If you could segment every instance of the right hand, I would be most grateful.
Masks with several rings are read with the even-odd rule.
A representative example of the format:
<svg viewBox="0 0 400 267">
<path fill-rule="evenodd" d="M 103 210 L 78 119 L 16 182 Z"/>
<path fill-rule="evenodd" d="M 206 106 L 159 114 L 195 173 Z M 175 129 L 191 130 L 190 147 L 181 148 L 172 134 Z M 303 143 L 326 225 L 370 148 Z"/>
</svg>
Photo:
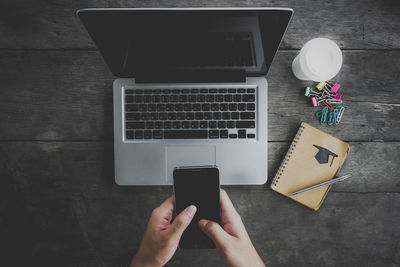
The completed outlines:
<svg viewBox="0 0 400 267">
<path fill-rule="evenodd" d="M 216 246 L 217 252 L 226 264 L 233 267 L 240 266 L 265 266 L 265 265 L 253 245 L 250 239 L 240 216 L 235 209 L 225 190 L 221 189 L 220 195 L 221 203 L 221 219 L 222 227 L 216 222 L 205 220 L 200 220 L 198 224 L 200 228 L 206 235 L 212 239 Z"/>
</svg>

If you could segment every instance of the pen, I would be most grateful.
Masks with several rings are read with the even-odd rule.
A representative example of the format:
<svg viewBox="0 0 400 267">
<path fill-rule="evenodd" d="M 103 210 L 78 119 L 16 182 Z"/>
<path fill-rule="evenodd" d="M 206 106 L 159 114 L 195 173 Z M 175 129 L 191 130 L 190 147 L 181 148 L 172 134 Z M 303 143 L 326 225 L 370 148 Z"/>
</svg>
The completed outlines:
<svg viewBox="0 0 400 267">
<path fill-rule="evenodd" d="M 351 174 L 349 174 L 336 178 L 330 180 L 316 185 L 314 185 L 310 187 L 305 188 L 290 194 L 289 196 L 293 196 L 309 191 L 320 187 L 330 185 L 339 182 L 343 181 L 351 177 Z"/>
</svg>

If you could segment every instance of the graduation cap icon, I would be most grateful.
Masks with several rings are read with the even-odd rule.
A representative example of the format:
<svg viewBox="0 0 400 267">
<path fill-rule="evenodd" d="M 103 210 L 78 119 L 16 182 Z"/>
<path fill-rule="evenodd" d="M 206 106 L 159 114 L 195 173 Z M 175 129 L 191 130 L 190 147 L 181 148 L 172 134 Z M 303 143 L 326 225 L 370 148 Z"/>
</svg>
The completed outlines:
<svg viewBox="0 0 400 267">
<path fill-rule="evenodd" d="M 332 161 L 330 165 L 331 166 L 336 156 L 337 158 L 338 156 L 338 155 L 334 153 L 327 149 L 317 145 L 312 145 L 315 147 L 319 150 L 315 156 L 316 160 L 321 164 L 323 164 L 328 163 L 329 159 L 329 156 L 333 156 Z"/>
</svg>

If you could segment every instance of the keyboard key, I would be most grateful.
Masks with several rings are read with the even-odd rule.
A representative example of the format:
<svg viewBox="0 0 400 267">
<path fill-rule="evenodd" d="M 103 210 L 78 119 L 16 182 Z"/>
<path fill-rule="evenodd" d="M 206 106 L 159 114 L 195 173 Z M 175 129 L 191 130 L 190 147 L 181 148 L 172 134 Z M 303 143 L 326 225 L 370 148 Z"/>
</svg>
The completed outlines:
<svg viewBox="0 0 400 267">
<path fill-rule="evenodd" d="M 203 128 L 208 128 L 208 121 L 200 121 L 200 128 L 205 129 Z"/>
<path fill-rule="evenodd" d="M 125 103 L 133 103 L 134 101 L 134 96 L 128 95 L 126 96 L 125 97 Z"/>
<path fill-rule="evenodd" d="M 233 96 L 231 95 L 225 95 L 224 97 L 224 101 L 227 102 L 232 102 Z"/>
<path fill-rule="evenodd" d="M 188 121 L 184 121 L 180 124 L 182 124 L 182 129 L 189 129 L 190 127 L 190 122 Z"/>
<path fill-rule="evenodd" d="M 194 113 L 193 112 L 190 112 L 186 113 L 186 120 L 194 120 Z"/>
<path fill-rule="evenodd" d="M 179 89 L 172 89 L 172 93 L 175 94 L 180 94 L 181 90 Z"/>
<path fill-rule="evenodd" d="M 165 130 L 164 133 L 164 138 L 167 139 L 206 139 L 208 136 L 208 131 L 206 130 Z"/>
<path fill-rule="evenodd" d="M 143 94 L 143 89 L 135 89 L 134 92 L 136 94 Z"/>
<path fill-rule="evenodd" d="M 143 90 L 144 95 L 145 94 L 149 94 L 148 95 L 152 94 L 152 90 L 150 89 L 147 89 Z"/>
<path fill-rule="evenodd" d="M 201 112 L 196 112 L 195 115 L 195 120 L 203 120 L 203 113 Z"/>
<path fill-rule="evenodd" d="M 146 129 L 154 129 L 154 122 L 152 121 L 148 121 L 144 124 L 146 124 Z"/>
<path fill-rule="evenodd" d="M 228 130 L 220 130 L 220 138 L 226 139 L 227 137 L 228 139 Z"/>
<path fill-rule="evenodd" d="M 148 111 L 147 110 L 147 104 L 140 104 L 139 107 L 139 111 L 144 112 Z"/>
<path fill-rule="evenodd" d="M 179 121 L 173 121 L 172 124 L 172 128 L 175 129 L 180 129 L 181 127 L 181 122 Z"/>
<path fill-rule="evenodd" d="M 188 96 L 183 94 L 184 95 L 179 95 L 179 102 L 187 102 Z"/>
<path fill-rule="evenodd" d="M 216 102 L 223 102 L 224 100 L 224 95 L 216 95 Z"/>
<path fill-rule="evenodd" d="M 186 114 L 182 112 L 178 112 L 177 115 L 177 119 L 180 120 L 185 120 L 186 118 Z"/>
<path fill-rule="evenodd" d="M 141 130 L 136 130 L 135 133 L 135 139 L 143 139 L 143 131 Z"/>
<path fill-rule="evenodd" d="M 150 130 L 145 130 L 144 133 L 144 139 L 152 139 L 152 131 Z"/>
<path fill-rule="evenodd" d="M 221 103 L 220 106 L 220 111 L 227 111 L 228 109 L 228 104 L 224 103 Z"/>
<path fill-rule="evenodd" d="M 210 112 L 205 112 L 204 115 L 204 120 L 212 120 L 212 113 Z"/>
<path fill-rule="evenodd" d="M 239 118 L 239 112 L 232 112 L 231 115 L 231 119 L 234 120 L 238 120 Z"/>
<path fill-rule="evenodd" d="M 140 116 L 141 120 L 149 120 L 150 116 L 150 113 L 141 113 Z"/>
<path fill-rule="evenodd" d="M 255 112 L 241 112 L 240 115 L 240 119 L 244 120 L 249 119 L 255 119 Z"/>
<path fill-rule="evenodd" d="M 200 88 L 200 93 L 204 94 L 208 93 L 208 89 L 206 88 L 202 88 L 201 90 Z"/>
<path fill-rule="evenodd" d="M 161 112 L 159 111 L 165 111 L 165 104 L 157 104 L 157 111 Z"/>
<path fill-rule="evenodd" d="M 217 91 L 220 93 L 224 93 L 222 94 L 227 93 L 227 89 L 225 88 L 221 88 Z"/>
<path fill-rule="evenodd" d="M 196 97 L 197 99 L 196 95 L 189 95 L 188 101 L 191 102 L 196 102 Z"/>
<path fill-rule="evenodd" d="M 154 113 L 154 112 L 150 114 L 150 120 L 158 120 L 158 113 Z"/>
<path fill-rule="evenodd" d="M 177 111 L 183 111 L 183 104 L 175 104 L 174 108 L 176 112 Z"/>
<path fill-rule="evenodd" d="M 241 138 L 246 138 L 246 130 L 238 130 L 238 137 Z"/>
<path fill-rule="evenodd" d="M 176 120 L 177 118 L 177 114 L 173 112 L 169 112 L 171 113 L 168 113 L 168 120 Z"/>
<path fill-rule="evenodd" d="M 236 128 L 255 128 L 255 121 L 236 121 Z"/>
<path fill-rule="evenodd" d="M 126 135 L 125 133 L 126 139 L 134 139 L 134 131 L 126 131 Z"/>
<path fill-rule="evenodd" d="M 206 97 L 206 101 L 209 102 L 214 102 L 215 100 L 215 96 L 213 95 L 207 95 Z"/>
<path fill-rule="evenodd" d="M 197 121 L 191 121 L 191 124 L 190 125 L 192 129 L 195 129 L 199 128 L 199 122 Z"/>
<path fill-rule="evenodd" d="M 192 111 L 192 104 L 184 104 L 184 111 Z"/>
<path fill-rule="evenodd" d="M 209 121 L 209 128 L 217 128 L 217 122 L 215 121 Z"/>
<path fill-rule="evenodd" d="M 219 104 L 211 104 L 211 111 L 219 111 Z"/>
<path fill-rule="evenodd" d="M 246 109 L 246 104 L 244 103 L 239 103 L 238 106 L 238 110 L 241 111 L 245 111 Z"/>
<path fill-rule="evenodd" d="M 189 91 L 193 94 L 195 94 L 199 93 L 199 89 L 192 89 Z"/>
<path fill-rule="evenodd" d="M 170 121 L 165 121 L 164 124 L 164 129 L 171 129 L 172 127 L 172 122 Z"/>
<path fill-rule="evenodd" d="M 247 138 L 255 138 L 255 134 L 249 134 L 251 133 L 247 134 Z"/>
<path fill-rule="evenodd" d="M 235 121 L 228 121 L 227 124 L 227 128 L 231 128 L 229 129 L 235 128 Z"/>
<path fill-rule="evenodd" d="M 194 104 L 192 105 L 193 111 L 201 111 L 201 104 Z"/>
<path fill-rule="evenodd" d="M 162 121 L 156 121 L 154 125 L 154 128 L 157 129 L 163 129 L 163 125 L 164 125 Z"/>
<path fill-rule="evenodd" d="M 210 139 L 214 139 L 219 138 L 219 131 L 217 130 L 209 130 L 209 137 Z"/>
<path fill-rule="evenodd" d="M 166 104 L 166 109 L 164 110 L 169 111 L 174 111 L 174 104 Z"/>
<path fill-rule="evenodd" d="M 246 92 L 247 91 L 243 88 L 239 88 L 237 91 L 237 92 L 242 94 Z"/>
<path fill-rule="evenodd" d="M 161 89 L 153 89 L 153 94 L 161 94 Z"/>
<path fill-rule="evenodd" d="M 202 111 L 209 111 L 210 109 L 210 104 L 206 103 L 204 104 L 202 104 Z"/>
<path fill-rule="evenodd" d="M 134 92 L 134 90 L 130 89 L 126 89 L 125 92 L 125 94 L 133 94 Z"/>
<path fill-rule="evenodd" d="M 236 111 L 237 109 L 237 104 L 235 103 L 230 103 L 229 106 L 229 111 Z"/>
<path fill-rule="evenodd" d="M 178 102 L 179 100 L 179 96 L 177 95 L 171 95 L 170 100 L 170 102 Z"/>
<path fill-rule="evenodd" d="M 234 95 L 233 97 L 233 101 L 236 102 L 241 102 L 241 95 Z"/>
<path fill-rule="evenodd" d="M 140 95 L 136 95 L 134 101 L 135 99 L 135 103 L 142 103 L 143 101 L 143 97 Z"/>
<path fill-rule="evenodd" d="M 248 103 L 247 106 L 247 110 L 251 111 L 255 110 L 255 104 L 253 103 Z"/>
<path fill-rule="evenodd" d="M 201 102 L 199 103 L 204 102 L 205 102 L 206 99 L 204 98 L 206 98 L 205 95 L 197 95 L 197 102 Z"/>
<path fill-rule="evenodd" d="M 163 89 L 162 92 L 164 94 L 170 94 L 171 92 L 171 90 L 169 89 Z"/>
<path fill-rule="evenodd" d="M 210 93 L 214 94 L 218 92 L 218 90 L 216 89 L 209 89 L 209 93 Z"/>
<path fill-rule="evenodd" d="M 248 88 L 247 91 L 247 93 L 255 93 L 255 89 L 253 88 Z"/>
<path fill-rule="evenodd" d="M 238 138 L 237 137 L 237 134 L 229 134 L 229 138 L 234 139 Z"/>
<path fill-rule="evenodd" d="M 167 120 L 167 113 L 163 112 L 161 113 L 159 113 L 159 120 Z"/>
<path fill-rule="evenodd" d="M 162 95 L 161 100 L 163 103 L 168 103 L 170 99 L 170 96 L 168 95 Z"/>
<path fill-rule="evenodd" d="M 153 138 L 156 139 L 162 139 L 163 137 L 163 131 L 161 130 L 154 130 L 153 133 Z"/>
<path fill-rule="evenodd" d="M 188 89 L 182 89 L 181 92 L 183 94 L 187 94 L 191 91 Z"/>
<path fill-rule="evenodd" d="M 152 97 L 152 101 L 153 103 L 157 103 L 161 102 L 161 96 L 159 95 L 153 95 Z"/>
<path fill-rule="evenodd" d="M 222 115 L 222 119 L 225 120 L 230 120 L 230 112 L 223 112 Z"/>
<path fill-rule="evenodd" d="M 222 116 L 221 117 L 221 112 L 213 112 L 213 119 L 216 120 L 220 120 Z"/>
<path fill-rule="evenodd" d="M 155 104 L 149 104 L 147 105 L 148 111 L 156 111 L 157 109 L 157 105 Z"/>
<path fill-rule="evenodd" d="M 243 102 L 254 102 L 255 100 L 255 95 L 253 94 L 244 94 L 242 98 Z"/>
<path fill-rule="evenodd" d="M 144 122 L 126 122 L 126 128 L 129 129 L 144 129 L 144 125 L 145 126 Z"/>
<path fill-rule="evenodd" d="M 134 112 L 138 111 L 138 105 L 136 104 L 129 104 L 125 105 L 125 111 L 128 112 Z"/>
<path fill-rule="evenodd" d="M 223 129 L 227 128 L 226 127 L 226 121 L 218 121 L 218 128 Z"/>
<path fill-rule="evenodd" d="M 126 113 L 125 117 L 127 121 L 128 120 L 140 120 L 140 113 Z"/>
<path fill-rule="evenodd" d="M 151 95 L 144 95 L 141 101 L 139 102 L 150 103 L 151 103 L 152 99 Z"/>
<path fill-rule="evenodd" d="M 229 90 L 228 88 L 228 93 L 236 93 L 236 89 L 232 88 L 230 88 Z"/>
</svg>

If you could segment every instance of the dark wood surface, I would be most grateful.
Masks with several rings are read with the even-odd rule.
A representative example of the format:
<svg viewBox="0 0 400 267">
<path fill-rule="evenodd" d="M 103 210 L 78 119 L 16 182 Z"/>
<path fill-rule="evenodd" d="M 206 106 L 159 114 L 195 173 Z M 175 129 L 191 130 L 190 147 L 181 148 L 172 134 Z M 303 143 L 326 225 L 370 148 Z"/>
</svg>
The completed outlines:
<svg viewBox="0 0 400 267">
<path fill-rule="evenodd" d="M 301 121 L 305 121 L 350 143 L 351 152 L 341 172 L 354 174 L 351 180 L 333 186 L 320 210 L 314 212 L 270 190 L 267 186 L 235 186 L 225 187 L 242 217 L 258 251 L 268 266 L 400 266 L 400 116 L 400 88 L 398 81 L 400 70 L 400 3 L 394 0 L 334 1 L 199 1 L 83 1 L 7 0 L 0 3 L 0 158 L 0 266 L 125 266 L 137 249 L 151 211 L 172 193 L 172 187 L 119 187 L 114 182 L 113 174 L 112 85 L 113 77 L 75 15 L 77 9 L 83 7 L 261 6 L 287 6 L 295 9 L 295 15 L 267 78 L 269 83 L 268 164 L 269 178 L 274 175 Z M 337 80 L 341 83 L 344 100 L 349 107 L 340 126 L 332 127 L 319 125 L 314 115 L 315 110 L 303 95 L 304 83 L 294 78 L 290 68 L 292 60 L 306 41 L 321 36 L 335 40 L 343 50 L 344 63 Z M 178 251 L 168 266 L 218 266 L 222 264 L 215 251 Z"/>
</svg>

